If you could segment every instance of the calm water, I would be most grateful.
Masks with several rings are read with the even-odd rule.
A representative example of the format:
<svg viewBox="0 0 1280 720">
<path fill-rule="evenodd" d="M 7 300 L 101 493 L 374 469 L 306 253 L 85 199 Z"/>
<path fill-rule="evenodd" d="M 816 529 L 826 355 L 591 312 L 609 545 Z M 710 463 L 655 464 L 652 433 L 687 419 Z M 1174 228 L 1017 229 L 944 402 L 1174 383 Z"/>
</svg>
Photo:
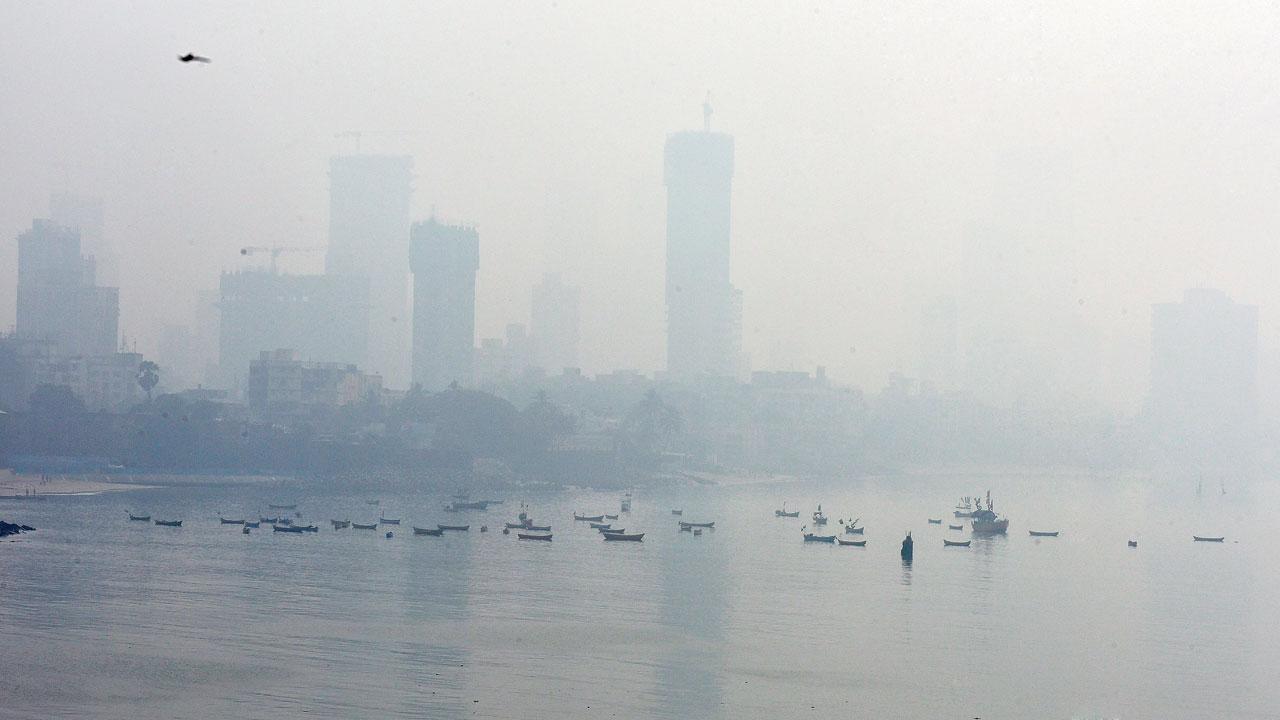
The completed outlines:
<svg viewBox="0 0 1280 720">
<path fill-rule="evenodd" d="M 0 503 L 0 518 L 36 525 L 41 530 L 0 547 L 0 715 L 7 717 L 203 718 L 207 717 L 648 718 L 911 717 L 926 718 L 1275 718 L 1280 707 L 1280 548 L 1273 522 L 1280 495 L 1277 485 L 1207 490 L 1158 488 L 1148 481 L 1044 475 L 877 478 L 838 484 L 800 483 L 635 492 L 634 509 L 619 524 L 648 533 L 643 544 L 605 543 L 571 512 L 617 512 L 618 493 L 572 490 L 517 497 L 484 513 L 446 514 L 442 493 L 350 494 L 301 486 L 185 488 Z M 1012 520 L 1009 537 L 975 540 L 971 549 L 942 548 L 955 497 L 988 489 Z M 860 516 L 866 527 L 866 549 L 801 544 L 800 521 L 772 517 L 783 500 L 807 516 L 818 501 L 832 518 Z M 323 525 L 319 534 L 283 535 L 218 525 L 217 515 L 254 516 L 270 502 L 296 502 L 307 520 Z M 499 531 L 526 499 L 536 520 L 554 525 L 553 543 L 522 542 Z M 329 529 L 329 517 L 372 521 L 380 510 L 364 502 L 375 496 L 386 516 L 405 518 L 392 540 L 379 532 Z M 460 520 L 472 522 L 472 533 L 415 538 L 409 526 Z M 684 508 L 684 520 L 714 519 L 718 528 L 699 537 L 677 531 L 671 507 Z M 181 530 L 126 521 L 126 509 L 186 520 Z M 914 564 L 904 568 L 897 549 L 906 528 L 917 538 Z M 1190 542 L 1192 533 L 1228 536 L 1223 545 Z M 1029 538 L 1028 529 L 1062 530 L 1058 539 Z"/>
</svg>

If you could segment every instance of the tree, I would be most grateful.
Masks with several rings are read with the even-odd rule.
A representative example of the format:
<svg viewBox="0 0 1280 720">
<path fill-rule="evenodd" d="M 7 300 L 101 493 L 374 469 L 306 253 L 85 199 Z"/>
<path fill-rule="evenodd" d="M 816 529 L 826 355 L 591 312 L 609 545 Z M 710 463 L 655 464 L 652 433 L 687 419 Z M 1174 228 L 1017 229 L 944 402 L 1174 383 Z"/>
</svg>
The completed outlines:
<svg viewBox="0 0 1280 720">
<path fill-rule="evenodd" d="M 655 457 L 666 447 L 683 426 L 683 419 L 678 409 L 665 403 L 655 390 L 650 389 L 642 400 L 630 409 L 622 423 L 623 438 L 632 451 L 643 456 Z"/>
<path fill-rule="evenodd" d="M 520 451 L 528 457 L 538 456 L 547 452 L 555 441 L 572 433 L 576 426 L 576 419 L 548 400 L 545 391 L 540 390 L 535 401 L 520 412 L 518 428 L 519 434 Z"/>
<path fill-rule="evenodd" d="M 85 405 L 82 399 L 78 396 L 66 385 L 41 384 L 33 391 L 29 401 L 29 407 L 32 414 L 42 417 L 60 420 L 68 420 L 85 412 Z"/>
<path fill-rule="evenodd" d="M 146 392 L 148 401 L 151 401 L 153 388 L 159 383 L 160 369 L 155 362 L 147 360 L 140 363 L 137 373 L 137 381 L 140 387 Z"/>
</svg>

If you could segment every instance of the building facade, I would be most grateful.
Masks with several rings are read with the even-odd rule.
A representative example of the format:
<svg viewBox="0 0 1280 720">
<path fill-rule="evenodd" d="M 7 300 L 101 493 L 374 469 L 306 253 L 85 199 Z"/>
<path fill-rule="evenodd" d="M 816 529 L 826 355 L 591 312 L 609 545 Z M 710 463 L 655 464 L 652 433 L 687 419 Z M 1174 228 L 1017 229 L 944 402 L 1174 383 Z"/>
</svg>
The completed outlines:
<svg viewBox="0 0 1280 720">
<path fill-rule="evenodd" d="M 428 391 L 439 391 L 456 382 L 459 386 L 471 386 L 474 381 L 473 358 L 475 351 L 475 278 L 479 265 L 479 235 L 474 227 L 441 224 L 433 218 L 412 227 L 410 262 L 414 278 L 413 343 L 413 381 Z"/>
<path fill-rule="evenodd" d="M 377 375 L 364 374 L 355 365 L 340 363 L 303 361 L 295 350 L 284 349 L 260 352 L 258 358 L 250 363 L 246 399 L 251 411 L 259 417 L 295 417 L 315 408 L 333 408 L 355 403 L 370 397 L 380 398 L 382 390 L 382 378 Z"/>
<path fill-rule="evenodd" d="M 31 229 L 19 236 L 16 333 L 21 337 L 49 344 L 58 355 L 109 355 L 116 351 L 118 327 L 118 288 L 96 287 L 94 258 L 81 254 L 79 230 L 59 225 L 49 220 L 35 219 Z"/>
</svg>

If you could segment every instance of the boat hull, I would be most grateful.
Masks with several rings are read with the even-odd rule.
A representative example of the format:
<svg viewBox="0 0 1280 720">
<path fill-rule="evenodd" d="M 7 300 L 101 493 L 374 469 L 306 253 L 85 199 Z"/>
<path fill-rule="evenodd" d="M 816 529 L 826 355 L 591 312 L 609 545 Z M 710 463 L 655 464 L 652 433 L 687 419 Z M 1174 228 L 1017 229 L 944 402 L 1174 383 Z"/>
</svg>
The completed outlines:
<svg viewBox="0 0 1280 720">
<path fill-rule="evenodd" d="M 575 514 L 572 518 L 576 521 L 595 522 L 602 522 L 604 518 L 604 515 L 590 516 L 579 516 Z"/>
<path fill-rule="evenodd" d="M 806 533 L 803 538 L 803 541 L 807 543 L 822 543 L 833 544 L 836 540 L 836 536 L 832 535 L 826 536 L 822 536 Z"/>
<path fill-rule="evenodd" d="M 420 528 L 416 526 L 412 528 L 415 535 L 436 536 L 443 536 L 443 530 L 439 529 L 434 529 Z"/>
<path fill-rule="evenodd" d="M 518 533 L 517 535 L 518 539 L 523 540 L 548 541 L 552 540 L 552 534 L 532 534 Z"/>
<path fill-rule="evenodd" d="M 1029 531 L 1029 535 L 1033 537 L 1058 537 L 1060 531 Z"/>
<path fill-rule="evenodd" d="M 714 522 L 698 523 L 684 522 L 680 522 L 680 528 L 714 528 L 715 523 Z"/>
<path fill-rule="evenodd" d="M 609 533 L 604 535 L 604 541 L 618 541 L 641 542 L 644 536 L 644 533 L 627 534 L 621 534 Z"/>
<path fill-rule="evenodd" d="M 838 539 L 838 544 L 842 546 L 865 547 L 867 542 L 866 540 L 848 540 Z"/>
<path fill-rule="evenodd" d="M 157 526 L 170 527 L 182 527 L 182 520 L 174 521 L 169 521 L 157 520 L 153 523 Z"/>
<path fill-rule="evenodd" d="M 469 531 L 470 525 L 453 526 L 451 525 L 437 525 L 437 528 L 441 531 L 452 531 L 465 532 Z"/>
<path fill-rule="evenodd" d="M 1213 537 L 1197 536 L 1193 536 L 1194 542 L 1209 542 L 1220 543 L 1224 542 L 1225 538 L 1223 537 Z"/>
<path fill-rule="evenodd" d="M 975 534 L 983 534 L 987 535 L 1000 534 L 1006 534 L 1010 522 L 1006 519 L 1002 519 L 991 521 L 987 521 L 974 519 L 972 532 Z"/>
<path fill-rule="evenodd" d="M 971 541 L 954 541 L 944 540 L 944 547 L 970 547 Z"/>
</svg>

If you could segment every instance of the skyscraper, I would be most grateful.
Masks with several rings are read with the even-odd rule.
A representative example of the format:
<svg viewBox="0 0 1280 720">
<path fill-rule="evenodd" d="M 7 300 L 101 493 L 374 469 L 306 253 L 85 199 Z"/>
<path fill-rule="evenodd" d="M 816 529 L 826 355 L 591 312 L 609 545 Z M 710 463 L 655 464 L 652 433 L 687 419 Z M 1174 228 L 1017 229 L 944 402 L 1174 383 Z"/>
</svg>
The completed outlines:
<svg viewBox="0 0 1280 720">
<path fill-rule="evenodd" d="M 95 356 L 112 354 L 116 351 L 118 320 L 118 288 L 96 287 L 94 259 L 81 254 L 80 234 L 77 229 L 64 227 L 44 219 L 35 219 L 31 229 L 19 236 L 17 304 L 17 335 L 46 343 L 58 354 L 70 356 Z"/>
<path fill-rule="evenodd" d="M 733 137 L 709 131 L 710 106 L 703 106 L 707 121 L 702 132 L 681 132 L 668 136 L 665 147 L 665 182 L 667 189 L 667 235 L 666 298 L 668 331 L 667 370 L 674 376 L 688 378 L 702 375 L 735 376 L 739 360 L 740 319 L 735 316 L 735 291 L 730 282 L 730 205 L 734 155 Z"/>
<path fill-rule="evenodd" d="M 410 261 L 414 279 L 413 330 L 413 381 L 428 391 L 439 391 L 456 382 L 463 387 L 473 384 L 473 365 L 475 349 L 475 277 L 479 264 L 479 235 L 474 227 L 442 224 L 432 219 L 412 225 Z"/>
<path fill-rule="evenodd" d="M 548 274 L 533 288 L 531 308 L 531 331 L 535 345 L 536 363 L 548 372 L 556 374 L 567 368 L 579 367 L 578 354 L 579 332 L 579 291 L 577 287 L 564 284 L 558 274 Z"/>
<path fill-rule="evenodd" d="M 113 249 L 104 236 L 104 208 L 100 198 L 61 192 L 50 195 L 50 219 L 58 225 L 79 230 L 81 241 L 81 252 L 95 259 L 95 282 L 113 287 L 118 285 L 117 259 Z"/>
<path fill-rule="evenodd" d="M 361 362 L 382 375 L 388 387 L 405 387 L 409 378 L 410 349 L 408 253 L 413 159 L 406 156 L 357 155 L 333 157 L 330 163 L 330 230 L 326 269 L 327 274 L 355 276 L 366 280 L 369 287 L 368 356 Z"/>
</svg>

